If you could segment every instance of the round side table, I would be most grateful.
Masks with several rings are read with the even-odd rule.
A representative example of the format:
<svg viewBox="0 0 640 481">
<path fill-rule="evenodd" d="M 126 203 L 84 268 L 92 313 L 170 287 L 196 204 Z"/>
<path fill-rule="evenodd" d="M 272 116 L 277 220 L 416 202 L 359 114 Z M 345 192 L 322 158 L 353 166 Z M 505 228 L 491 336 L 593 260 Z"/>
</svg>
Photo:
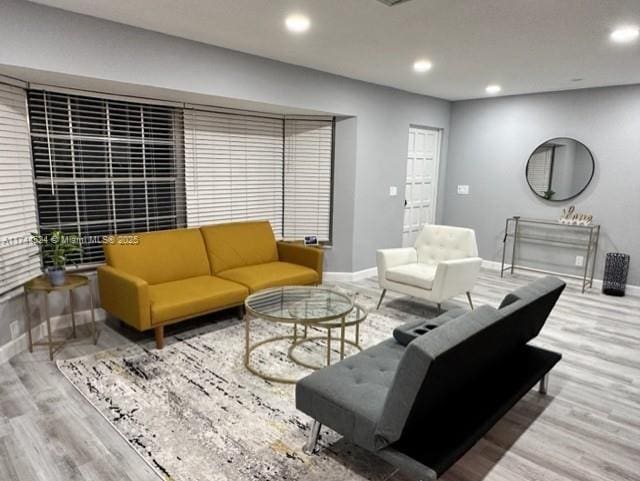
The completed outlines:
<svg viewBox="0 0 640 481">
<path fill-rule="evenodd" d="M 76 338 L 75 305 L 73 291 L 78 288 L 85 286 L 89 288 L 90 302 L 91 326 L 93 343 L 97 344 L 97 332 L 95 320 L 93 296 L 89 283 L 88 277 L 82 275 L 72 274 L 66 274 L 64 284 L 57 286 L 52 285 L 46 276 L 40 276 L 31 280 L 24 284 L 24 304 L 29 346 L 29 351 L 33 353 L 33 346 L 47 346 L 49 350 L 49 354 L 50 360 L 53 360 L 53 354 L 62 347 L 71 338 Z M 53 340 L 52 337 L 48 297 L 51 292 L 68 292 L 72 324 L 72 332 L 70 337 L 62 340 Z M 47 330 L 47 341 L 41 341 L 33 342 L 31 331 L 31 317 L 28 296 L 30 292 L 42 293 L 43 297 L 44 314 Z"/>
</svg>

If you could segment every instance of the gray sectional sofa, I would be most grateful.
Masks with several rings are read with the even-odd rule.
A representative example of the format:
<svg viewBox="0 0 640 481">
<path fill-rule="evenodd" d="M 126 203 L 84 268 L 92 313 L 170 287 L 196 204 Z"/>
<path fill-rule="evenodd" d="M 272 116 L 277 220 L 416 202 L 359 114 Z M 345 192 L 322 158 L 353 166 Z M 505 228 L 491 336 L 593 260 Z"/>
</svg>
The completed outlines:
<svg viewBox="0 0 640 481">
<path fill-rule="evenodd" d="M 457 308 L 434 319 L 406 324 L 394 330 L 393 337 L 327 368 L 322 369 L 300 380 L 296 386 L 296 404 L 298 409 L 312 417 L 314 421 L 305 451 L 310 453 L 315 450 L 320 426 L 325 425 L 341 434 L 348 440 L 376 454 L 417 479 L 435 481 L 469 449 L 539 381 L 541 392 L 546 393 L 546 375 L 561 358 L 560 354 L 529 345 L 529 341 L 537 336 L 565 286 L 561 279 L 545 277 L 507 295 L 498 309 L 484 305 L 471 312 Z"/>
</svg>

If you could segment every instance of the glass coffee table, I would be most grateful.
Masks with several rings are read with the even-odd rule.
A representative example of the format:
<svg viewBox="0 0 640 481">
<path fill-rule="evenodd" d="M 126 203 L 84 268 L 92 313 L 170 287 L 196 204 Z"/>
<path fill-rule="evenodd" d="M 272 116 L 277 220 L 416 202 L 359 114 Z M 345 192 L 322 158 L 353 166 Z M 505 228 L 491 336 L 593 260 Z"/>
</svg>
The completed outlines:
<svg viewBox="0 0 640 481">
<path fill-rule="evenodd" d="M 367 311 L 345 294 L 324 287 L 287 286 L 262 290 L 249 296 L 245 301 L 245 353 L 244 364 L 249 371 L 266 380 L 283 383 L 295 383 L 297 379 L 286 378 L 268 374 L 251 364 L 251 353 L 265 344 L 290 341 L 286 356 L 294 363 L 307 369 L 319 369 L 323 367 L 300 360 L 296 355 L 296 349 L 304 344 L 321 341 L 327 343 L 326 365 L 331 365 L 332 341 L 332 329 L 340 329 L 340 335 L 334 340 L 339 343 L 341 360 L 345 357 L 345 345 L 347 344 L 361 350 L 359 342 L 359 326 L 367 318 Z M 251 322 L 255 318 L 279 324 L 291 325 L 291 334 L 268 337 L 255 343 L 251 343 Z M 309 328 L 326 329 L 326 335 L 308 336 Z M 347 339 L 347 330 L 350 326 L 355 328 L 354 340 Z"/>
</svg>

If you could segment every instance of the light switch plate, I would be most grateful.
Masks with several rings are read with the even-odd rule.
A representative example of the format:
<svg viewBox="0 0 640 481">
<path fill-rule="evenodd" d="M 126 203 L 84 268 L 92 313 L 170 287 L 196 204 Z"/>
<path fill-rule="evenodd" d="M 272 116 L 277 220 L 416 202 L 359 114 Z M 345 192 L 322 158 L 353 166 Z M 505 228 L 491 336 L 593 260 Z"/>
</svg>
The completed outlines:
<svg viewBox="0 0 640 481">
<path fill-rule="evenodd" d="M 397 186 L 390 186 L 389 191 L 389 195 L 393 197 L 398 195 L 398 191 Z"/>
<path fill-rule="evenodd" d="M 460 195 L 468 195 L 469 193 L 469 185 L 458 185 L 457 188 L 457 194 Z"/>
</svg>

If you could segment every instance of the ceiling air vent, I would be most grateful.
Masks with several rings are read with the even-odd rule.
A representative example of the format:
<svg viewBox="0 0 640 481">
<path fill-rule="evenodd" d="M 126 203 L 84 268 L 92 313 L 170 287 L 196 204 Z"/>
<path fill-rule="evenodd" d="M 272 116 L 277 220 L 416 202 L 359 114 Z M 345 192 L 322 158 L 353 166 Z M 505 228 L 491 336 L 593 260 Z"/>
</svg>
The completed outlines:
<svg viewBox="0 0 640 481">
<path fill-rule="evenodd" d="M 410 0 L 377 0 L 379 1 L 382 3 L 383 3 L 388 6 L 392 6 L 409 1 Z"/>
</svg>

